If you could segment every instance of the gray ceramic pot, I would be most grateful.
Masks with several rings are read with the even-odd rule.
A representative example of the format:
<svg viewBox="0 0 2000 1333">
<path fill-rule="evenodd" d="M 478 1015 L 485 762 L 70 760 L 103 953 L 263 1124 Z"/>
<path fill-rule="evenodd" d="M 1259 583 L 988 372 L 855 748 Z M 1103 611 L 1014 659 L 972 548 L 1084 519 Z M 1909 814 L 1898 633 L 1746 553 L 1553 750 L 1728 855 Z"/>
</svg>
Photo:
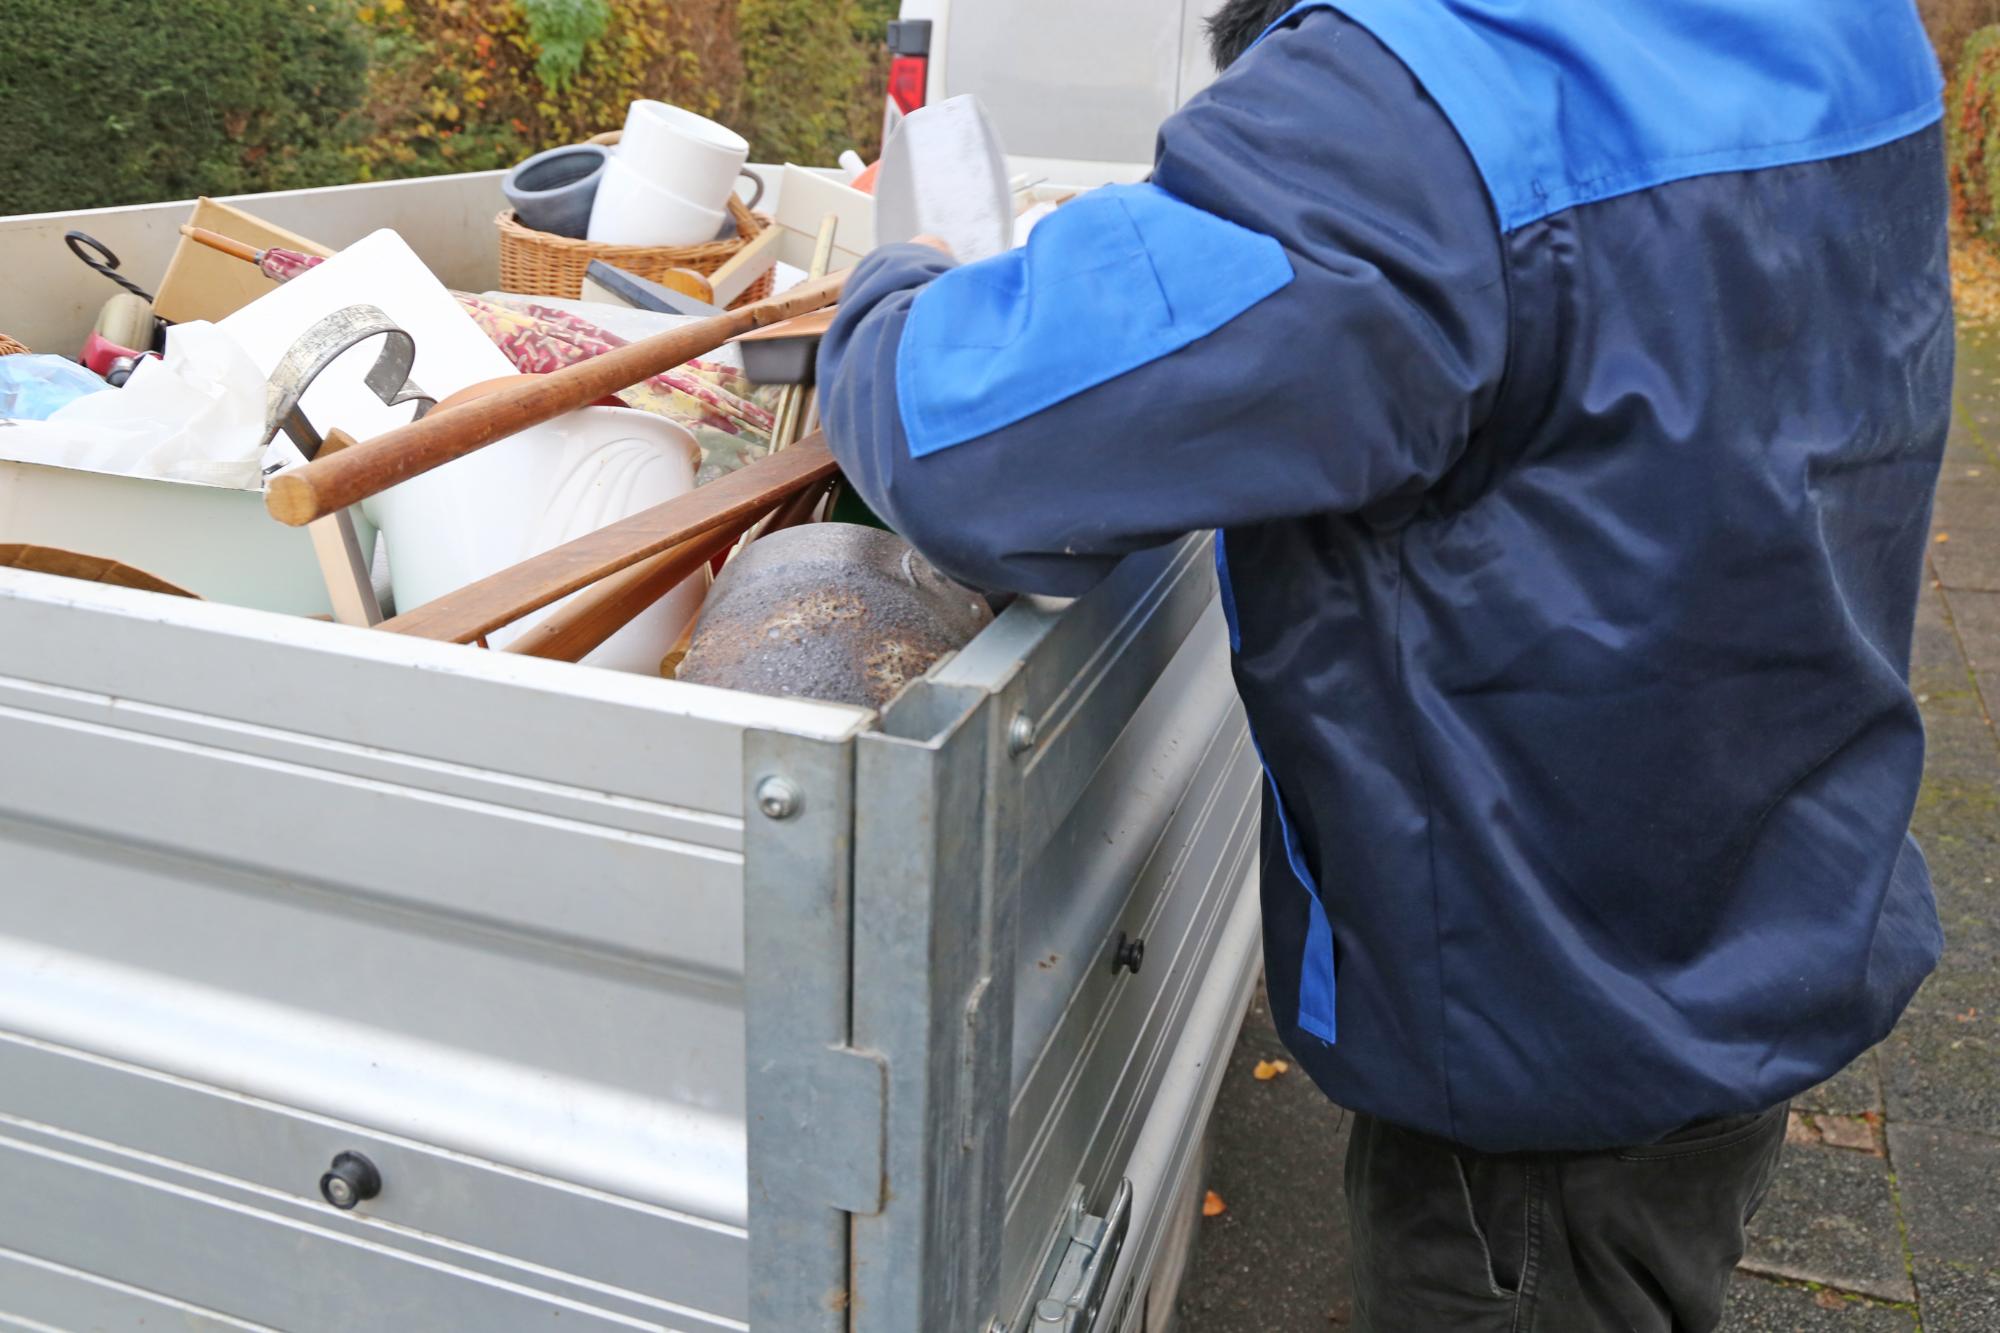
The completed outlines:
<svg viewBox="0 0 2000 1333">
<path fill-rule="evenodd" d="M 790 695 L 880 708 L 946 653 L 962 647 L 993 618 L 984 599 L 941 574 L 899 537 L 877 529 L 825 522 L 799 526 L 763 536 L 738 556 L 715 582 L 677 675 L 680 680 L 770 695 Z"/>
<path fill-rule="evenodd" d="M 502 189 L 523 226 L 565 237 L 582 238 L 586 233 L 598 187 L 610 154 L 606 147 L 586 144 L 555 148 L 532 156 L 513 168 L 503 180 Z"/>
</svg>

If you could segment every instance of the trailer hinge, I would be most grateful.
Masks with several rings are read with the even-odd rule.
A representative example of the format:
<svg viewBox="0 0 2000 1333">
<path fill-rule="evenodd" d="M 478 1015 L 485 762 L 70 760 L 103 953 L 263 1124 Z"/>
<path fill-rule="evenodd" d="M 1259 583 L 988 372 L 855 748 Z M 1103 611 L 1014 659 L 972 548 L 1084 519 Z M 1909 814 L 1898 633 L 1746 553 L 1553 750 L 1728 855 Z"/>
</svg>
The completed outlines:
<svg viewBox="0 0 2000 1333">
<path fill-rule="evenodd" d="M 808 1091 L 810 1105 L 798 1120 L 817 1143 L 803 1146 L 797 1156 L 804 1185 L 829 1206 L 856 1215 L 880 1214 L 884 1203 L 886 1099 L 886 1065 L 880 1056 L 846 1047 L 821 1048 L 809 1077 L 797 1085 Z"/>
<path fill-rule="evenodd" d="M 1122 1179 L 1103 1217 L 1086 1213 L 1082 1185 L 1073 1186 L 1065 1223 L 1044 1262 L 1041 1295 L 1033 1305 L 1022 1333 L 1094 1333 L 1130 1226 L 1133 1195 L 1131 1181 Z"/>
</svg>

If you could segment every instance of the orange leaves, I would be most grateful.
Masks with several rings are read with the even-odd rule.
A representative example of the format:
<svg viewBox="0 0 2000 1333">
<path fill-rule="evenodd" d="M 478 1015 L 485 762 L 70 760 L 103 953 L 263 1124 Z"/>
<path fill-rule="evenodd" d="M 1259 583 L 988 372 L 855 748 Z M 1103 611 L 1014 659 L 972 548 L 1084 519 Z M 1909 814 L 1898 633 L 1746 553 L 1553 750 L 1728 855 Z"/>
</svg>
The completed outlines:
<svg viewBox="0 0 2000 1333">
<path fill-rule="evenodd" d="M 738 90 L 742 68 L 734 30 L 734 7 L 715 0 L 620 0 L 609 6 L 610 29 L 584 45 L 574 69 L 554 93 L 536 69 L 544 52 L 533 36 L 520 0 L 358 0 L 357 16 L 378 39 L 358 144 L 348 152 L 359 174 L 374 177 L 507 167 L 541 149 L 582 140 L 622 124 L 629 101 L 639 93 L 694 107 L 718 102 L 717 89 Z"/>
<path fill-rule="evenodd" d="M 1207 1218 L 1212 1218 L 1223 1215 L 1227 1210 L 1227 1204 L 1217 1192 L 1211 1189 L 1206 1191 L 1202 1206 L 1202 1217 Z"/>
</svg>

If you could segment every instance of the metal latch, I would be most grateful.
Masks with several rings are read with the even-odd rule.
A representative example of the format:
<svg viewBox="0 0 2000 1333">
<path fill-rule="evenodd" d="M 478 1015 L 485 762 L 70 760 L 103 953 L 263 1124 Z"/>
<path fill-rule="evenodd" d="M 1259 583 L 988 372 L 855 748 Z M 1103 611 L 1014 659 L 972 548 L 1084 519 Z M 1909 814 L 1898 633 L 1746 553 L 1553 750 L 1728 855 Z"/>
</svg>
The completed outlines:
<svg viewBox="0 0 2000 1333">
<path fill-rule="evenodd" d="M 416 402 L 416 418 L 425 415 L 436 402 L 409 379 L 417 353 L 413 337 L 376 306 L 359 304 L 336 310 L 309 327 L 284 354 L 267 383 L 266 447 L 283 429 L 306 460 L 312 461 L 325 445 L 321 431 L 304 415 L 303 398 L 320 374 L 355 346 L 374 337 L 384 337 L 384 347 L 363 382 L 386 406 Z M 369 553 L 362 551 L 352 516 L 344 509 L 308 525 L 308 531 L 336 621 L 369 628 L 384 619 L 373 586 Z"/>
<path fill-rule="evenodd" d="M 1133 1194 L 1130 1179 L 1123 1179 L 1103 1217 L 1091 1216 L 1084 1211 L 1082 1186 L 1076 1186 L 1071 1193 L 1067 1241 L 1059 1236 L 1051 1254 L 1053 1272 L 1047 1279 L 1046 1294 L 1036 1302 L 1030 1326 L 1031 1333 L 1094 1333 L 1122 1247 L 1129 1232 Z"/>
</svg>

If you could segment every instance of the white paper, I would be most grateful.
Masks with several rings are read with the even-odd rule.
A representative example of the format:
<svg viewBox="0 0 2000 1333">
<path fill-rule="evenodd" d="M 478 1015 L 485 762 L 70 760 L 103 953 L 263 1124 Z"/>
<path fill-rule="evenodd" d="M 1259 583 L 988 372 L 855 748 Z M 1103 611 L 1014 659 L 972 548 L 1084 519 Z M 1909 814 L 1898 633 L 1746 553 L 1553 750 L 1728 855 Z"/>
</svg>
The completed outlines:
<svg viewBox="0 0 2000 1333">
<path fill-rule="evenodd" d="M 976 97 L 966 93 L 913 111 L 897 124 L 884 147 L 875 192 L 875 240 L 880 244 L 904 242 L 926 233 L 944 240 L 961 263 L 977 262 L 1008 250 L 1014 241 L 1014 214 L 1005 158 L 997 136 Z"/>
</svg>

